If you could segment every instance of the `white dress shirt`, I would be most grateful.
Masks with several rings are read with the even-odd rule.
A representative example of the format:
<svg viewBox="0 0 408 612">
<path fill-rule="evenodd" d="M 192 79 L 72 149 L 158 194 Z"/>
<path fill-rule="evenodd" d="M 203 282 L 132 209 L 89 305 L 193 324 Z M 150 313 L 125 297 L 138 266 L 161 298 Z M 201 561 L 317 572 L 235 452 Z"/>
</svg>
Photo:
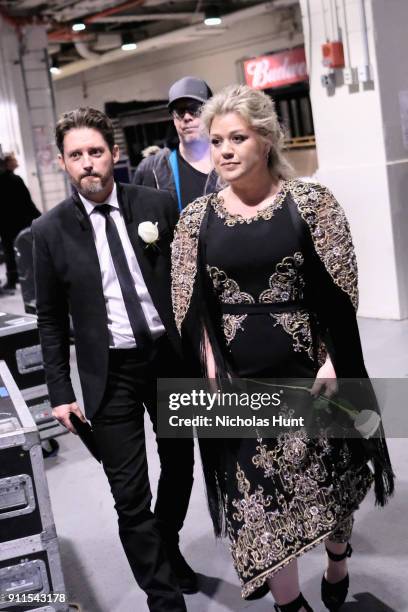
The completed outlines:
<svg viewBox="0 0 408 612">
<path fill-rule="evenodd" d="M 112 260 L 106 234 L 106 223 L 104 215 L 96 211 L 98 205 L 79 194 L 91 221 L 92 228 L 102 276 L 103 290 L 107 312 L 109 337 L 109 344 L 111 348 L 135 348 L 136 344 L 127 313 L 116 272 Z M 146 286 L 119 207 L 116 184 L 105 203 L 113 207 L 110 214 L 117 228 L 124 250 L 129 267 L 142 308 L 153 339 L 157 338 L 165 333 L 165 329 Z"/>
</svg>

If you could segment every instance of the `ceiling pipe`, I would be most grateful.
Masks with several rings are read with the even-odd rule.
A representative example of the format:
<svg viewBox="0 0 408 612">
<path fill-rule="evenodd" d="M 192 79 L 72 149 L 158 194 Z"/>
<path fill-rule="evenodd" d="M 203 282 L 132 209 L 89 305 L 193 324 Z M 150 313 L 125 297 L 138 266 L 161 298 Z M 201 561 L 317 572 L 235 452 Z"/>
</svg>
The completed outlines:
<svg viewBox="0 0 408 612">
<path fill-rule="evenodd" d="M 96 52 L 109 51 L 117 48 L 122 45 L 122 36 L 120 32 L 102 32 L 97 34 L 96 38 L 91 44 L 92 50 Z"/>
<path fill-rule="evenodd" d="M 104 53 L 99 53 L 91 50 L 86 42 L 76 41 L 75 40 L 74 45 L 79 55 L 83 58 L 87 60 L 99 60 L 102 54 Z"/>
<path fill-rule="evenodd" d="M 105 53 L 107 49 L 112 50 L 121 47 L 121 36 L 118 34 L 106 35 L 108 34 L 100 34 L 90 43 L 83 41 L 75 41 L 74 45 L 79 55 L 86 60 L 99 60 L 101 56 Z M 90 47 L 92 44 L 92 50 Z"/>
<path fill-rule="evenodd" d="M 53 55 L 60 52 L 61 50 L 61 44 L 55 43 L 53 44 L 49 44 L 48 47 L 48 53 L 49 55 Z"/>
<path fill-rule="evenodd" d="M 142 6 L 145 2 L 145 0 L 131 0 L 106 10 L 100 12 L 85 18 L 83 23 L 92 23 L 95 19 L 112 15 L 114 15 L 122 11 L 139 6 Z"/>
<path fill-rule="evenodd" d="M 183 12 L 185 13 L 158 13 L 123 15 L 99 17 L 93 18 L 93 23 L 126 23 L 142 21 L 162 21 L 164 20 L 181 21 L 193 19 L 204 19 L 204 13 Z"/>
<path fill-rule="evenodd" d="M 94 38 L 94 35 L 86 32 L 74 32 L 69 28 L 62 28 L 48 33 L 48 38 L 49 42 L 62 43 L 66 43 L 78 41 L 88 41 Z"/>
<path fill-rule="evenodd" d="M 149 51 L 166 48 L 176 44 L 187 43 L 192 42 L 194 36 L 207 37 L 212 30 L 212 35 L 221 35 L 226 29 L 217 27 L 213 29 L 195 24 L 144 40 L 137 42 L 137 48 L 134 53 L 140 55 Z M 53 80 L 61 80 L 100 65 L 125 59 L 123 51 L 119 48 L 100 55 L 94 59 L 85 59 L 74 62 L 63 67 L 59 75 L 53 75 Z M 223 16 L 223 25 L 229 26 L 249 18 L 270 13 L 272 11 L 276 9 L 275 4 L 272 0 Z M 129 51 L 129 56 L 133 53 Z"/>
</svg>

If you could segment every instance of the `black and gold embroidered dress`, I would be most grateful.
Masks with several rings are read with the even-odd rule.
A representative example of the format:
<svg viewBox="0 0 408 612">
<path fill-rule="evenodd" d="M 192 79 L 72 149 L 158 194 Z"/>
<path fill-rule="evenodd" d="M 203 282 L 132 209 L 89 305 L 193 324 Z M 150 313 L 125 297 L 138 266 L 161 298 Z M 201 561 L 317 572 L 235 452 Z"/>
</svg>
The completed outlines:
<svg viewBox="0 0 408 612">
<path fill-rule="evenodd" d="M 173 244 L 173 300 L 176 322 L 192 363 L 196 357 L 198 375 L 202 323 L 211 323 L 203 314 L 203 306 L 215 299 L 219 309 L 219 326 L 221 330 L 220 351 L 235 376 L 255 378 L 282 377 L 313 378 L 325 358 L 327 344 L 338 377 L 359 378 L 366 377 L 356 318 L 358 298 L 356 261 L 348 224 L 343 211 L 328 189 L 319 184 L 293 180 L 284 182 L 271 204 L 249 219 L 227 212 L 220 194 L 212 194 L 196 200 L 182 212 Z M 309 439 L 304 432 L 282 434 L 275 440 L 251 439 L 226 442 L 202 453 L 212 515 L 217 534 L 221 531 L 217 503 L 221 508 L 230 542 L 233 561 L 241 582 L 243 597 L 249 598 L 266 587 L 264 582 L 292 560 L 328 537 L 343 543 L 350 538 L 354 513 L 372 484 L 373 474 L 362 453 L 357 460 L 345 442 L 335 448 L 328 438 Z M 392 490 L 392 471 L 388 464 L 386 490 Z M 216 481 L 218 496 L 210 482 Z"/>
</svg>

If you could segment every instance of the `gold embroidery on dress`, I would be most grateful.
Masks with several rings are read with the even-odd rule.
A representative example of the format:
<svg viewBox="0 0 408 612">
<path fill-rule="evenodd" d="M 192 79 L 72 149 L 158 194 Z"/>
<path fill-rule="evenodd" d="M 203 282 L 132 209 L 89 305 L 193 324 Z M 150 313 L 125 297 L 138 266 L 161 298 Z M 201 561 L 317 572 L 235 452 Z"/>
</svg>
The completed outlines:
<svg viewBox="0 0 408 612">
<path fill-rule="evenodd" d="M 280 473 L 284 465 L 280 465 L 278 458 L 281 453 L 283 462 L 288 462 L 292 465 L 300 465 L 304 460 L 306 455 L 308 438 L 305 431 L 301 430 L 296 432 L 291 432 L 279 435 L 276 446 L 270 448 L 265 444 L 263 444 L 261 439 L 258 439 L 257 454 L 253 456 L 252 461 L 255 466 L 263 469 L 265 477 L 269 478 L 275 476 L 278 471 Z"/>
<path fill-rule="evenodd" d="M 288 183 L 288 189 L 292 195 L 302 218 L 309 226 L 316 251 L 335 283 L 349 295 L 356 310 L 358 306 L 358 279 L 356 259 L 348 222 L 343 210 L 330 191 L 319 183 L 305 183 L 295 180 Z"/>
<path fill-rule="evenodd" d="M 227 226 L 232 227 L 239 223 L 240 224 L 249 224 L 259 219 L 270 220 L 277 210 L 281 208 L 287 192 L 288 182 L 283 182 L 279 190 L 270 204 L 264 208 L 259 210 L 256 214 L 250 217 L 243 217 L 240 213 L 233 214 L 228 211 L 225 206 L 223 197 L 219 194 L 212 201 L 212 205 L 218 217 L 224 220 Z"/>
<path fill-rule="evenodd" d="M 232 515 L 233 520 L 243 524 L 239 531 L 238 542 L 236 546 L 231 523 L 227 520 L 227 527 L 231 541 L 231 549 L 234 565 L 242 576 L 251 575 L 251 571 L 260 565 L 265 557 L 280 553 L 275 547 L 279 546 L 279 541 L 273 541 L 268 520 L 267 508 L 271 506 L 273 499 L 272 495 L 265 495 L 263 487 L 258 485 L 254 493 L 250 493 L 250 483 L 238 463 L 236 476 L 237 488 L 242 498 L 233 500 L 231 505 L 235 508 Z M 246 544 L 250 544 L 251 549 L 247 548 Z"/>
<path fill-rule="evenodd" d="M 280 303 L 290 301 L 302 300 L 305 283 L 304 279 L 299 270 L 305 261 L 302 252 L 297 252 L 292 256 L 287 256 L 281 262 L 276 265 L 276 270 L 271 276 L 269 280 L 269 288 L 260 294 L 259 301 L 263 303 Z M 275 325 L 280 324 L 286 332 L 290 334 L 294 340 L 294 351 L 298 352 L 302 350 L 306 351 L 311 359 L 313 359 L 313 352 L 312 337 L 308 313 L 306 310 L 302 310 L 275 314 L 271 313 L 271 317 L 275 319 Z"/>
<path fill-rule="evenodd" d="M 241 291 L 237 282 L 227 276 L 225 272 L 214 266 L 207 266 L 207 269 L 211 277 L 214 287 L 218 294 L 219 298 L 222 303 L 229 304 L 245 303 L 246 304 L 254 304 L 255 302 L 254 298 L 248 293 Z"/>
<path fill-rule="evenodd" d="M 230 314 L 223 314 L 222 317 L 224 335 L 228 346 L 235 337 L 238 330 L 244 331 L 243 322 L 248 316 L 245 314 L 238 315 Z"/>
<path fill-rule="evenodd" d="M 175 320 L 179 333 L 181 333 L 181 325 L 188 311 L 193 291 L 197 267 L 198 239 L 201 225 L 205 212 L 208 201 L 213 194 L 197 199 L 186 207 L 182 212 L 178 223 L 176 227 L 174 239 L 172 246 L 172 298 Z"/>
<path fill-rule="evenodd" d="M 259 297 L 259 303 L 283 303 L 289 301 L 301 300 L 303 296 L 304 280 L 300 270 L 304 262 L 304 258 L 301 252 L 297 252 L 292 256 L 287 256 L 275 266 L 275 272 L 269 277 L 269 288 L 263 291 Z M 297 353 L 302 350 L 306 351 L 311 359 L 313 359 L 312 337 L 309 320 L 309 316 L 307 310 L 270 314 L 276 321 L 275 325 L 280 324 L 286 332 L 294 338 L 294 349 Z M 206 266 L 221 303 L 228 304 L 255 304 L 255 299 L 251 294 L 242 291 L 236 281 L 228 277 L 226 273 L 215 266 Z M 244 330 L 242 323 L 247 318 L 248 314 L 223 314 L 223 324 L 224 334 L 228 345 L 232 342 L 238 330 Z"/>
<path fill-rule="evenodd" d="M 299 268 L 304 264 L 304 258 L 301 252 L 297 252 L 292 256 L 288 256 L 275 266 L 275 272 L 269 277 L 269 289 L 265 290 L 260 294 L 259 299 L 260 303 L 277 303 L 300 300 L 303 296 L 304 281 L 303 277 L 299 272 Z"/>
<path fill-rule="evenodd" d="M 256 448 L 258 452 L 252 459 L 254 466 L 264 470 L 265 479 L 280 479 L 284 493 L 266 494 L 264 488 L 258 482 L 253 493 L 251 482 L 242 468 L 237 463 L 236 480 L 237 498 L 231 499 L 224 494 L 225 513 L 232 557 L 242 585 L 242 596 L 246 597 L 263 585 L 265 581 L 293 559 L 316 545 L 330 535 L 334 541 L 348 541 L 352 525 L 352 513 L 364 497 L 372 481 L 372 474 L 366 465 L 354 471 L 350 469 L 339 477 L 337 485 L 322 486 L 328 476 L 323 458 L 330 453 L 327 439 L 314 440 L 313 447 L 308 446 L 308 437 L 302 432 L 291 432 L 278 437 L 275 448 L 269 447 L 260 439 Z"/>
<path fill-rule="evenodd" d="M 310 317 L 308 311 L 304 310 L 300 310 L 298 311 L 279 313 L 271 313 L 271 317 L 275 320 L 274 326 L 281 325 L 285 332 L 291 335 L 293 339 L 293 349 L 295 352 L 306 351 L 311 360 L 313 360 L 313 348 L 312 335 L 310 325 Z"/>
<path fill-rule="evenodd" d="M 336 527 L 334 531 L 330 536 L 330 541 L 338 543 L 345 543 L 349 541 L 351 537 L 354 520 L 353 513 L 351 515 L 339 523 Z"/>
<path fill-rule="evenodd" d="M 241 291 L 237 282 L 227 276 L 225 272 L 214 266 L 206 266 L 212 280 L 215 289 L 221 302 L 227 304 L 231 304 L 244 303 L 251 304 L 255 303 L 254 298 L 248 293 Z M 233 315 L 235 314 L 222 314 L 224 334 L 228 345 L 234 338 L 238 330 L 243 330 L 242 322 L 247 318 L 247 314 Z"/>
<path fill-rule="evenodd" d="M 264 470 L 264 476 L 278 478 L 286 492 L 297 495 L 302 494 L 304 500 L 317 494 L 321 482 L 324 482 L 328 475 L 322 459 L 331 451 L 326 438 L 319 438 L 312 450 L 308 448 L 309 438 L 304 430 L 280 433 L 276 440 L 276 445 L 270 448 L 259 439 L 256 449 L 259 453 L 254 455 L 252 461 L 255 466 Z"/>
</svg>

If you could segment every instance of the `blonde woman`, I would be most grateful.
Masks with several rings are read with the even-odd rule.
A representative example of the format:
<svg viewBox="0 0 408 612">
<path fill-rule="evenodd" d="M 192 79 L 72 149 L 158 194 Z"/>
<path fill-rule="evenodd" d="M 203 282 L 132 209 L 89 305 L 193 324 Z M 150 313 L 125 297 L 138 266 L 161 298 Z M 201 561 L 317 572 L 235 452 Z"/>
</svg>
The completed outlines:
<svg viewBox="0 0 408 612">
<path fill-rule="evenodd" d="M 357 277 L 355 256 L 346 217 L 330 191 L 319 184 L 291 180 L 291 170 L 282 155 L 283 136 L 270 97 L 242 85 L 225 88 L 206 103 L 201 116 L 209 132 L 214 166 L 226 186 L 221 192 L 194 200 L 181 215 L 173 245 L 173 301 L 176 321 L 190 359 L 203 374 L 213 379 L 231 375 L 243 377 L 305 377 L 328 376 L 330 360 L 323 367 L 326 338 L 337 377 L 367 378 L 356 321 Z M 322 598 L 328 610 L 338 610 L 346 599 L 349 582 L 346 559 L 351 554 L 350 539 L 354 513 L 374 481 L 363 447 L 343 441 L 337 445 L 326 439 L 308 439 L 300 435 L 284 434 L 274 440 L 244 439 L 200 444 L 210 506 L 216 534 L 229 533 L 233 561 L 242 585 L 242 597 L 255 599 L 271 591 L 276 602 L 275 609 L 282 612 L 312 611 L 300 591 L 296 558 L 324 541 L 329 561 L 322 583 Z M 382 506 L 393 489 L 393 475 L 385 443 L 380 438 L 374 464 L 377 500 Z"/>
</svg>

